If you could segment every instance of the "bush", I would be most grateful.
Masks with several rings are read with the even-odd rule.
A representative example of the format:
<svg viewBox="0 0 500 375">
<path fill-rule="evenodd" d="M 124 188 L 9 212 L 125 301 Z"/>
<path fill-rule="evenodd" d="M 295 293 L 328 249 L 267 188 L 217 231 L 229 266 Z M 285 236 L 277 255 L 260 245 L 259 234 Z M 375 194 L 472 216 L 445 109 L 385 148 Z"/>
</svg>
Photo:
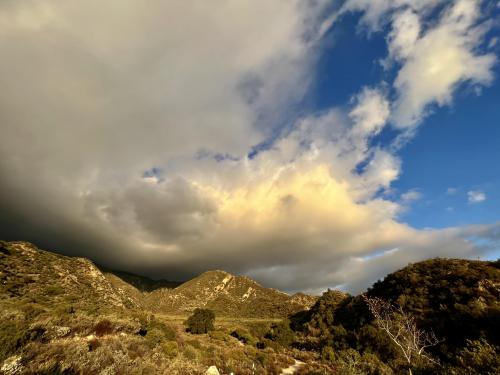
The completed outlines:
<svg viewBox="0 0 500 375">
<path fill-rule="evenodd" d="M 0 362 L 16 352 L 29 340 L 29 336 L 28 327 L 21 322 L 17 321 L 10 321 L 6 320 L 6 321 L 0 323 Z"/>
<path fill-rule="evenodd" d="M 148 330 L 147 334 L 145 336 L 147 342 L 150 347 L 154 347 L 164 341 L 166 341 L 163 332 L 158 329 L 154 328 L 155 329 Z"/>
<path fill-rule="evenodd" d="M 200 309 L 196 308 L 193 313 L 188 319 L 186 323 L 187 325 L 188 331 L 194 334 L 202 334 L 214 330 L 215 315 L 213 311 L 208 309 Z"/>
<path fill-rule="evenodd" d="M 186 359 L 187 359 L 190 361 L 195 361 L 197 360 L 199 356 L 199 352 L 195 348 L 190 345 L 186 345 L 185 349 L 184 349 L 183 353 Z"/>
<path fill-rule="evenodd" d="M 209 337 L 216 340 L 223 341 L 228 341 L 228 337 L 230 337 L 225 333 L 221 331 L 215 331 L 215 330 L 209 332 Z"/>
<path fill-rule="evenodd" d="M 155 329 L 159 331 L 162 333 L 165 340 L 173 341 L 176 339 L 176 335 L 174 330 L 168 325 L 158 321 L 155 319 L 151 319 L 147 325 L 147 331 L 149 331 Z"/>
<path fill-rule="evenodd" d="M 295 338 L 294 333 L 290 327 L 289 321 L 285 320 L 285 321 L 278 323 L 272 325 L 270 331 L 266 334 L 266 338 L 275 342 L 284 347 L 291 345 Z"/>
<path fill-rule="evenodd" d="M 231 336 L 234 337 L 244 344 L 253 345 L 251 346 L 256 345 L 257 341 L 248 331 L 241 329 L 237 329 L 232 332 L 231 331 Z"/>
<path fill-rule="evenodd" d="M 491 375 L 500 373 L 500 357 L 499 348 L 489 344 L 484 338 L 479 340 L 467 340 L 467 347 L 459 352 L 459 362 L 461 366 L 466 374 L 480 374 Z"/>
<path fill-rule="evenodd" d="M 163 352 L 166 358 L 171 359 L 175 358 L 178 354 L 178 346 L 176 342 L 172 341 L 168 341 L 163 344 L 162 345 Z"/>
<path fill-rule="evenodd" d="M 114 328 L 113 323 L 107 319 L 103 319 L 97 323 L 94 328 L 95 334 L 100 337 L 101 336 L 107 335 L 113 332 Z"/>
</svg>

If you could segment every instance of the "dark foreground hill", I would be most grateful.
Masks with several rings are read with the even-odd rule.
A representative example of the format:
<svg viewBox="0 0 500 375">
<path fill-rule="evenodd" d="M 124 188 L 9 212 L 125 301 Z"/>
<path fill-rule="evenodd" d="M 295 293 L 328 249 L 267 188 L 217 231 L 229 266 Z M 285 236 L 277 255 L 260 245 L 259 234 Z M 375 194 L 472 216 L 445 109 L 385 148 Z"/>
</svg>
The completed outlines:
<svg viewBox="0 0 500 375">
<path fill-rule="evenodd" d="M 380 298 L 402 308 L 407 313 L 414 317 L 420 330 L 434 333 L 439 343 L 426 349 L 431 356 L 442 365 L 422 363 L 417 366 L 417 371 L 435 374 L 500 374 L 500 262 L 494 262 L 454 259 L 431 259 L 408 266 L 387 276 L 381 281 L 374 284 L 366 294 L 371 298 Z M 360 362 L 382 362 L 389 365 L 397 374 L 405 368 L 400 349 L 389 339 L 387 334 L 378 328 L 362 296 L 347 296 L 334 291 L 329 291 L 323 295 L 311 309 L 295 318 L 296 325 L 304 331 L 307 342 L 328 357 L 330 353 L 345 353 L 350 350 L 357 355 Z"/>
</svg>

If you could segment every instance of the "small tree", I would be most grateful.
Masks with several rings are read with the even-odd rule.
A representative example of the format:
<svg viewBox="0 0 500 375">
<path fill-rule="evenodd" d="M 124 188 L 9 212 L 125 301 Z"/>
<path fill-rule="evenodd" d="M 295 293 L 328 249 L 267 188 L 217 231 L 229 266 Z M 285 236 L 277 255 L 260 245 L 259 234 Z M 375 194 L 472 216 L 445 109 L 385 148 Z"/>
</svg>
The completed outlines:
<svg viewBox="0 0 500 375">
<path fill-rule="evenodd" d="M 215 315 L 213 311 L 208 309 L 201 309 L 197 308 L 189 318 L 186 322 L 187 327 L 189 332 L 195 334 L 199 334 L 206 333 L 210 331 L 214 330 Z"/>
<path fill-rule="evenodd" d="M 387 333 L 391 340 L 395 343 L 402 353 L 404 358 L 408 364 L 409 374 L 412 375 L 412 368 L 416 361 L 418 359 L 437 364 L 439 363 L 425 352 L 426 349 L 436 345 L 440 342 L 432 331 L 428 332 L 417 327 L 414 316 L 409 313 L 404 311 L 400 306 L 396 306 L 379 298 L 370 298 L 363 294 L 363 298 L 372 314 L 375 318 L 376 325 Z"/>
</svg>

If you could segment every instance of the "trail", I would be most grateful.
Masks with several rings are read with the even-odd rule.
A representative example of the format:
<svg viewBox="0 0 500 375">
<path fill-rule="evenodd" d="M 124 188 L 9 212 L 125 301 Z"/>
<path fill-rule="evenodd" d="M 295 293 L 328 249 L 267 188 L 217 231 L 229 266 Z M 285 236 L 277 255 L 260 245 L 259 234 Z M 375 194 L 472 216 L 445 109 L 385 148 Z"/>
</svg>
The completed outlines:
<svg viewBox="0 0 500 375">
<path fill-rule="evenodd" d="M 292 375 L 296 373 L 305 363 L 301 361 L 295 359 L 295 364 L 287 368 L 283 369 L 280 375 Z"/>
</svg>

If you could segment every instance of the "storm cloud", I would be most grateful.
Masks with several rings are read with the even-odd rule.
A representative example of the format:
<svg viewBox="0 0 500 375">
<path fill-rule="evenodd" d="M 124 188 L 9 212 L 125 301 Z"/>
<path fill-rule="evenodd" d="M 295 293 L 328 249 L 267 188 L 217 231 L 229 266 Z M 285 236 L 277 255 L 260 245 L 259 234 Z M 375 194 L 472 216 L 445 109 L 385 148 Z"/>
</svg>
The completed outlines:
<svg viewBox="0 0 500 375">
<path fill-rule="evenodd" d="M 341 8 L 322 1 L 220 1 L 210 2 L 114 0 L 106 1 L 9 0 L 0 2 L 0 174 L 0 232 L 1 238 L 32 241 L 40 246 L 67 254 L 85 256 L 111 267 L 171 279 L 183 279 L 212 268 L 247 274 L 275 288 L 319 292 L 330 286 L 358 292 L 387 273 L 409 262 L 435 256 L 474 257 L 487 253 L 498 241 L 499 224 L 420 231 L 398 220 L 409 199 L 389 199 L 388 191 L 403 169 L 394 147 L 375 146 L 369 141 L 387 125 L 398 129 L 418 126 L 429 103 L 449 104 L 458 82 L 468 79 L 479 85 L 491 82 L 495 55 L 476 55 L 474 43 L 480 43 L 487 25 L 477 28 L 479 8 L 461 6 L 458 0 L 430 30 L 420 30 L 418 19 L 436 5 L 429 2 L 414 10 L 405 1 L 376 10 L 376 2 L 349 1 Z M 375 32 L 382 21 L 392 25 L 387 62 L 402 64 L 394 86 L 397 96 L 393 101 L 383 85 L 362 88 L 343 104 L 318 113 L 296 114 L 295 105 L 308 93 L 329 14 L 364 11 L 362 20 Z M 441 52 L 439 34 L 453 40 L 453 52 L 463 56 L 458 74 L 445 78 L 438 93 L 427 90 L 430 81 L 411 81 L 421 67 L 421 49 L 430 58 Z M 410 39 L 399 34 L 405 16 L 417 25 Z M 469 73 L 470 62 L 482 61 Z"/>
</svg>

